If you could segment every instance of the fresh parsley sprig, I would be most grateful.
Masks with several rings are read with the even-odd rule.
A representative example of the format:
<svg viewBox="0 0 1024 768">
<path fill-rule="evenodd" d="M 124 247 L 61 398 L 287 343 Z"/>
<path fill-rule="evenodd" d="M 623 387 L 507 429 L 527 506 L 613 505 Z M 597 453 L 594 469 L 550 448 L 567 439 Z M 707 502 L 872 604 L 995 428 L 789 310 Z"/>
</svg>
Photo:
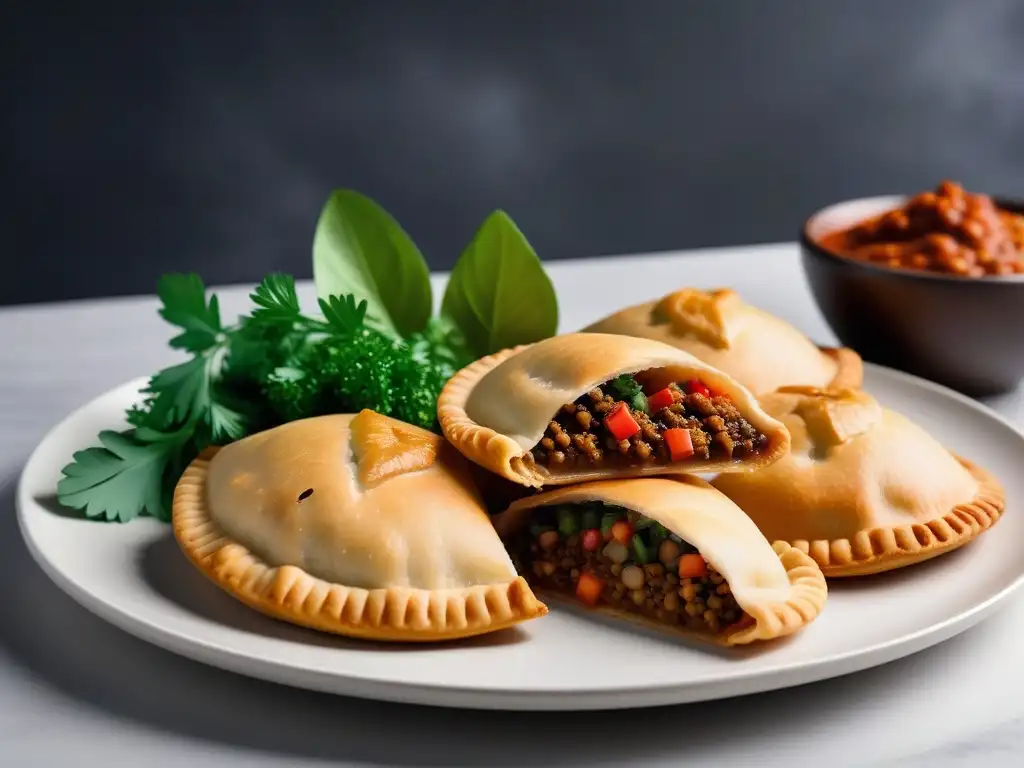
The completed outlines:
<svg viewBox="0 0 1024 768">
<path fill-rule="evenodd" d="M 59 502 L 93 519 L 125 522 L 143 514 L 168 521 L 174 488 L 186 466 L 208 445 L 226 443 L 293 419 L 368 408 L 423 427 L 436 429 L 436 399 L 449 377 L 478 356 L 553 335 L 558 321 L 554 289 L 529 243 L 507 215 L 498 210 L 485 221 L 458 260 L 444 294 L 440 315 L 433 316 L 429 269 L 417 247 L 391 215 L 369 198 L 350 190 L 336 190 L 322 210 L 313 243 L 313 267 L 321 318 L 303 314 L 292 276 L 272 273 L 252 291 L 253 310 L 228 327 L 222 321 L 217 295 L 207 296 L 202 279 L 196 274 L 169 274 L 159 282 L 160 315 L 178 330 L 169 345 L 190 357 L 154 374 L 142 392 L 143 400 L 127 410 L 128 430 L 104 430 L 97 445 L 74 453 L 57 486 Z"/>
<path fill-rule="evenodd" d="M 280 364 L 310 339 L 344 339 L 360 330 L 367 306 L 350 296 L 321 299 L 325 319 L 302 316 L 292 276 L 271 274 L 250 294 L 255 308 L 236 325 L 226 327 L 221 323 L 217 296 L 206 297 L 205 285 L 197 275 L 168 274 L 159 281 L 160 316 L 182 330 L 170 341 L 172 347 L 191 353 L 187 361 L 159 370 L 142 390 L 143 402 L 128 410 L 127 419 L 132 428 L 119 432 L 107 429 L 99 434 L 100 445 L 76 452 L 58 484 L 58 497 L 63 505 L 81 510 L 86 517 L 123 522 L 142 514 L 169 520 L 171 494 L 183 468 L 208 445 L 233 441 L 276 421 L 272 408 L 265 401 L 266 380 Z M 241 353 L 232 358 L 232 349 Z"/>
</svg>

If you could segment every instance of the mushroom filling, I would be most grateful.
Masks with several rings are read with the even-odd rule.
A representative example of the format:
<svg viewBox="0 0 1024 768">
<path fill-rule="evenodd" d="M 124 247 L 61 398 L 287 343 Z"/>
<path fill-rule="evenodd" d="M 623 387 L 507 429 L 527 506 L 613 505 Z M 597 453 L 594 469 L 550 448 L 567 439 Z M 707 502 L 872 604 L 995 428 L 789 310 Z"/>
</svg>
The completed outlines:
<svg viewBox="0 0 1024 768">
<path fill-rule="evenodd" d="M 609 461 L 628 464 L 664 463 L 700 459 L 733 460 L 755 455 L 767 445 L 769 438 L 744 419 L 728 395 L 716 393 L 699 380 L 677 383 L 646 394 L 633 376 L 623 375 L 592 390 L 562 407 L 549 424 L 540 442 L 528 455 L 535 463 L 552 467 L 568 467 L 582 463 L 592 465 Z"/>
<path fill-rule="evenodd" d="M 594 502 L 546 506 L 535 510 L 532 526 L 520 532 L 508 548 L 516 567 L 532 586 L 575 595 L 583 604 L 612 606 L 663 623 L 710 633 L 735 630 L 751 624 L 753 619 L 739 607 L 727 581 L 689 544 L 657 522 L 638 513 L 615 506 Z"/>
</svg>

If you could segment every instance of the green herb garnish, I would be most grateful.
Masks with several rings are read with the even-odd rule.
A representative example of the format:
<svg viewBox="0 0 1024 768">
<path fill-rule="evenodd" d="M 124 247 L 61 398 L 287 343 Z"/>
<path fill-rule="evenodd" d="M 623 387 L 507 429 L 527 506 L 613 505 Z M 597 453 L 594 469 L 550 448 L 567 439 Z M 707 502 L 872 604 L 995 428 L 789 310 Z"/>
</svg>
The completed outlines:
<svg viewBox="0 0 1024 768">
<path fill-rule="evenodd" d="M 446 311 L 434 318 L 428 266 L 416 246 L 395 220 L 375 202 L 351 190 L 335 190 L 321 212 L 313 242 L 313 267 L 321 318 L 302 313 L 292 276 L 271 274 L 252 292 L 253 310 L 228 327 L 222 323 L 217 296 L 208 297 L 199 275 L 165 274 L 158 286 L 162 317 L 180 330 L 169 343 L 190 358 L 153 375 L 144 389 L 142 402 L 127 411 L 128 430 L 100 432 L 100 445 L 76 452 L 58 484 L 58 501 L 93 519 L 124 522 L 144 514 L 168 521 L 173 490 L 184 468 L 207 446 L 227 443 L 288 421 L 320 415 L 369 409 L 429 429 L 436 429 L 436 399 L 449 377 L 476 357 L 554 334 L 558 303 L 538 258 L 514 224 L 500 211 L 488 218 L 458 261 L 445 295 Z"/>
<path fill-rule="evenodd" d="M 443 299 L 442 314 L 461 329 L 469 349 L 477 357 L 554 335 L 558 325 L 558 308 L 553 286 L 533 248 L 508 216 L 500 209 L 489 216 L 461 255 L 452 272 Z"/>
<path fill-rule="evenodd" d="M 611 385 L 620 399 L 626 401 L 632 409 L 647 413 L 648 409 L 647 399 L 640 385 L 631 374 L 623 374 L 612 380 Z"/>
<path fill-rule="evenodd" d="M 368 302 L 367 325 L 394 336 L 406 336 L 424 330 L 432 312 L 432 296 L 428 267 L 416 245 L 392 216 L 371 199 L 354 190 L 335 190 L 321 211 L 313 244 L 313 273 L 318 295 L 322 299 L 334 295 L 351 294 Z"/>
</svg>

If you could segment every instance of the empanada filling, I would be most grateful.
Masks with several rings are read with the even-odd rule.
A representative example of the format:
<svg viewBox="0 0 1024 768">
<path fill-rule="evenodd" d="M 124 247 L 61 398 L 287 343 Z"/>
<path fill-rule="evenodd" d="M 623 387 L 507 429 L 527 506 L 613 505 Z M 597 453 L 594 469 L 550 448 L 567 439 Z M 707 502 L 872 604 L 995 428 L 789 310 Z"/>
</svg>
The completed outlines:
<svg viewBox="0 0 1024 768">
<path fill-rule="evenodd" d="M 697 549 L 652 519 L 617 506 L 595 503 L 544 506 L 534 511 L 533 524 L 522 531 L 507 545 L 517 569 L 533 587 L 571 594 L 587 606 L 611 606 L 663 623 L 709 633 L 731 632 L 750 625 L 753 619 L 739 607 L 726 580 L 704 558 Z"/>
<path fill-rule="evenodd" d="M 562 407 L 549 424 L 541 441 L 528 454 L 536 463 L 551 468 L 568 468 L 580 464 L 596 465 L 606 461 L 621 464 L 671 463 L 704 459 L 732 460 L 753 456 L 767 446 L 769 438 L 744 419 L 729 396 L 713 392 L 700 380 L 677 383 L 646 393 L 633 376 L 625 375 L 603 384 Z"/>
</svg>

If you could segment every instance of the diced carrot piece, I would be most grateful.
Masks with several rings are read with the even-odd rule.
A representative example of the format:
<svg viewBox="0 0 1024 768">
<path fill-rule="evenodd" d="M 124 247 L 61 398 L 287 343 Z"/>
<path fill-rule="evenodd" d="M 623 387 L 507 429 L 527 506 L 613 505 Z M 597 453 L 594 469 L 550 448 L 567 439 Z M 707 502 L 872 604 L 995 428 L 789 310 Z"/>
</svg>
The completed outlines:
<svg viewBox="0 0 1024 768">
<path fill-rule="evenodd" d="M 604 586 L 604 582 L 600 578 L 589 572 L 582 572 L 579 577 L 576 589 L 576 596 L 583 602 L 592 606 L 597 604 Z"/>
<path fill-rule="evenodd" d="M 628 438 L 640 431 L 640 427 L 634 419 L 626 403 L 620 401 L 614 405 L 612 409 L 604 419 L 604 425 L 616 440 L 620 441 Z"/>
<path fill-rule="evenodd" d="M 703 557 L 699 554 L 695 554 L 691 553 L 682 555 L 679 560 L 679 570 L 678 574 L 680 578 L 701 578 L 707 575 L 707 566 Z"/>
<path fill-rule="evenodd" d="M 701 394 L 706 397 L 710 397 L 710 390 L 702 381 L 695 379 L 687 382 L 686 385 L 687 391 L 692 394 Z"/>
<path fill-rule="evenodd" d="M 672 428 L 665 431 L 662 435 L 666 445 L 669 449 L 671 460 L 676 461 L 686 458 L 694 454 L 694 449 L 691 436 L 688 430 L 684 428 Z"/>
<path fill-rule="evenodd" d="M 670 406 L 676 401 L 672 390 L 668 388 L 664 388 L 647 397 L 649 413 L 654 414 L 661 410 Z"/>
<path fill-rule="evenodd" d="M 624 545 L 628 545 L 633 534 L 633 529 L 629 522 L 621 520 L 614 523 L 611 528 L 611 535 L 612 539 Z"/>
<path fill-rule="evenodd" d="M 585 550 L 590 551 L 597 551 L 601 544 L 602 540 L 600 529 L 589 529 L 582 532 L 581 542 Z"/>
</svg>

